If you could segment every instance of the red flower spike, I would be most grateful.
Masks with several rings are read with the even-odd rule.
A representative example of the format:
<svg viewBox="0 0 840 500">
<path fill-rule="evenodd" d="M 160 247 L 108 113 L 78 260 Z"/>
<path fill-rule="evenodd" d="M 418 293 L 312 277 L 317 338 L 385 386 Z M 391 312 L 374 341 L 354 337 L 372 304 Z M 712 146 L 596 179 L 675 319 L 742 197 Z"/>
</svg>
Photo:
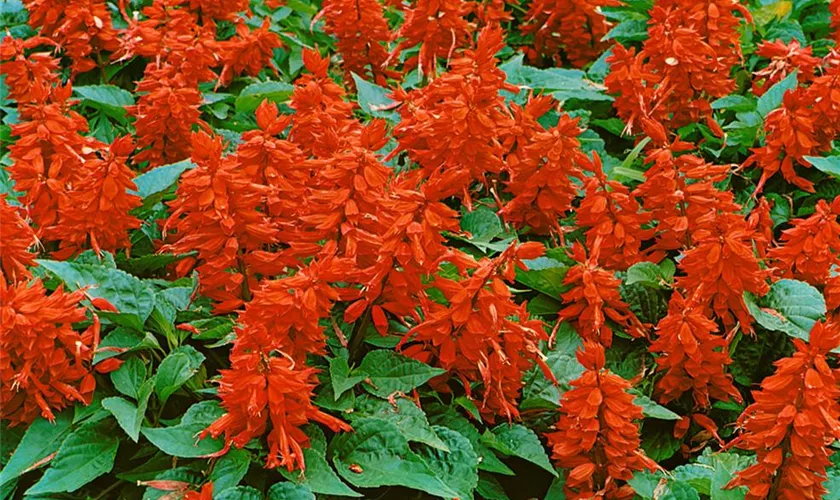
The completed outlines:
<svg viewBox="0 0 840 500">
<path fill-rule="evenodd" d="M 721 337 L 713 334 L 718 331 L 717 324 L 702 312 L 702 308 L 693 303 L 686 301 L 679 292 L 674 292 L 669 303 L 669 313 L 657 324 L 658 338 L 650 345 L 650 351 L 658 355 L 656 362 L 660 371 L 665 371 L 665 375 L 657 382 L 656 389 L 661 395 L 660 399 L 663 404 L 676 399 L 686 392 L 691 391 L 697 407 L 710 408 L 712 398 L 724 401 L 733 400 L 741 403 L 741 395 L 733 385 L 731 376 L 725 374 L 724 367 L 732 362 L 727 352 L 728 342 Z"/>
<path fill-rule="evenodd" d="M 840 326 L 836 323 L 817 322 L 810 333 L 810 345 L 799 339 L 793 339 L 796 349 L 793 355 L 775 362 L 776 372 L 762 381 L 761 389 L 753 392 L 755 402 L 746 408 L 738 421 L 743 432 L 729 445 L 757 453 L 758 463 L 738 472 L 728 487 L 745 486 L 749 489 L 746 499 L 757 500 L 768 498 L 818 500 L 827 492 L 822 484 L 826 479 L 826 468 L 832 464 L 828 457 L 833 453 L 828 443 L 840 437 L 840 375 L 827 364 L 826 355 L 840 345 Z"/>
<path fill-rule="evenodd" d="M 558 312 L 558 326 L 561 321 L 572 321 L 579 335 L 586 341 L 598 342 L 607 347 L 611 345 L 613 332 L 607 321 L 614 323 L 634 337 L 643 337 L 646 333 L 644 326 L 630 310 L 629 306 L 621 300 L 619 290 L 620 282 L 612 272 L 596 266 L 597 254 L 587 258 L 585 248 L 577 241 L 573 246 L 571 256 L 579 263 L 569 269 L 562 283 L 572 288 L 562 295 L 562 300 L 566 306 Z"/>
<path fill-rule="evenodd" d="M 86 309 L 79 304 L 84 298 L 84 291 L 66 293 L 61 286 L 49 295 L 40 280 L 29 283 L 24 282 L 8 285 L 0 279 L 0 371 L 3 375 L 0 385 L 0 418 L 8 420 L 11 426 L 30 423 L 40 415 L 54 421 L 54 413 L 77 401 L 88 405 L 91 399 L 96 383 L 91 371 L 93 355 L 98 343 L 100 325 L 95 315 L 93 324 L 82 333 L 73 330 L 72 324 L 87 320 Z"/>
<path fill-rule="evenodd" d="M 397 77 L 398 73 L 385 69 L 389 56 L 386 46 L 392 36 L 381 4 L 375 0 L 328 0 L 323 2 L 321 14 L 325 21 L 325 31 L 337 38 L 336 48 L 343 60 L 345 80 L 349 88 L 356 88 L 351 73 L 354 73 L 365 79 L 370 78 L 379 85 L 386 86 L 388 77 Z"/>
<path fill-rule="evenodd" d="M 783 231 L 780 245 L 768 251 L 768 257 L 782 272 L 784 277 L 800 279 L 817 286 L 826 284 L 831 276 L 830 272 L 833 265 L 840 265 L 840 223 L 837 218 L 840 214 L 840 201 L 835 201 L 831 206 L 824 200 L 819 200 L 816 205 L 814 214 L 804 219 L 794 219 L 790 221 L 791 227 Z"/>
<path fill-rule="evenodd" d="M 38 243 L 34 232 L 27 222 L 22 218 L 20 210 L 8 203 L 5 196 L 0 196 L 0 232 L 2 236 L 0 243 L 0 281 L 6 281 L 13 283 L 31 278 L 31 273 L 27 268 L 35 265 L 34 261 L 36 254 L 30 250 Z"/>
<path fill-rule="evenodd" d="M 273 49 L 283 47 L 279 36 L 270 30 L 270 19 L 266 18 L 260 28 L 251 31 L 245 23 L 237 24 L 235 36 L 222 44 L 222 58 L 224 65 L 219 79 L 222 84 L 228 84 L 233 76 L 243 74 L 256 77 L 263 68 L 268 67 L 277 75 L 277 70 L 273 61 Z"/>
<path fill-rule="evenodd" d="M 577 358 L 586 369 L 581 376 L 570 383 L 573 388 L 563 394 L 555 431 L 546 434 L 553 458 L 559 467 L 568 469 L 564 490 L 569 499 L 601 498 L 631 499 L 635 492 L 627 485 L 619 486 L 619 481 L 624 482 L 632 478 L 635 471 L 652 470 L 659 467 L 640 450 L 639 428 L 633 421 L 643 417 L 641 409 L 633 403 L 633 396 L 626 392 L 631 386 L 629 382 L 604 369 L 605 358 L 603 346 L 597 343 L 586 341 L 582 350 L 578 351 Z"/>
</svg>

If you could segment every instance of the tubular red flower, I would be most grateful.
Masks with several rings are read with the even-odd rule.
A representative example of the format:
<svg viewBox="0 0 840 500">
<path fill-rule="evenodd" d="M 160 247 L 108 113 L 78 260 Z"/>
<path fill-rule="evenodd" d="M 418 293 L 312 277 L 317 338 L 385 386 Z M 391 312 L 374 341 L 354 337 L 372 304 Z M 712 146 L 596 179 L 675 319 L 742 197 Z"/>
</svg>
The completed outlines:
<svg viewBox="0 0 840 500">
<path fill-rule="evenodd" d="M 691 390 L 696 407 L 708 408 L 711 404 L 710 398 L 726 401 L 731 399 L 741 403 L 741 395 L 733 385 L 731 376 L 725 375 L 724 368 L 732 362 L 728 354 L 728 342 L 721 337 L 713 334 L 719 330 L 717 324 L 703 313 L 703 308 L 694 303 L 687 302 L 679 292 L 674 292 L 670 300 L 668 313 L 657 325 L 658 337 L 650 346 L 650 352 L 661 354 L 656 360 L 659 370 L 667 373 L 657 382 L 656 389 L 661 395 L 660 400 L 664 404 L 676 399 L 686 392 Z"/>
<path fill-rule="evenodd" d="M 54 411 L 60 410 L 76 401 L 85 404 L 90 403 L 96 383 L 91 371 L 91 364 L 99 339 L 99 320 L 93 316 L 93 324 L 81 333 L 74 330 L 72 324 L 87 320 L 86 311 L 79 303 L 85 297 L 82 291 L 67 293 L 60 287 L 49 295 L 40 280 L 7 285 L 4 280 L 0 280 L 0 371 L 2 375 L 0 386 L 0 418 L 9 421 L 10 425 L 28 424 L 40 415 L 50 420 L 55 420 Z"/>
<path fill-rule="evenodd" d="M 351 73 L 354 73 L 364 78 L 370 76 L 379 85 L 386 85 L 388 76 L 396 76 L 395 72 L 389 71 L 385 68 L 388 58 L 386 46 L 392 36 L 383 12 L 383 6 L 376 0 L 325 0 L 321 12 L 324 17 L 326 31 L 337 38 L 336 49 L 342 58 L 346 84 L 351 88 L 356 88 Z"/>
<path fill-rule="evenodd" d="M 273 61 L 273 49 L 283 47 L 279 36 L 270 30 L 270 19 L 266 18 L 260 28 L 251 31 L 245 23 L 240 23 L 236 28 L 236 35 L 222 45 L 223 50 L 222 59 L 224 66 L 219 78 L 222 83 L 228 84 L 233 76 L 243 74 L 256 77 L 264 67 L 272 69 L 276 75 L 277 71 Z"/>
<path fill-rule="evenodd" d="M 830 205 L 824 200 L 818 200 L 815 209 L 815 213 L 804 219 L 798 218 L 790 221 L 792 227 L 782 232 L 781 245 L 768 251 L 768 258 L 780 268 L 784 276 L 803 280 L 814 285 L 824 285 L 829 278 L 832 265 L 840 265 L 840 223 L 837 218 L 840 214 L 840 197 Z"/>
<path fill-rule="evenodd" d="M 621 499 L 631 499 L 635 494 L 629 485 L 618 483 L 627 481 L 633 477 L 634 471 L 653 470 L 658 466 L 640 450 L 639 428 L 633 421 L 643 418 L 641 409 L 633 403 L 633 396 L 625 392 L 632 386 L 629 382 L 604 369 L 605 359 L 603 346 L 594 342 L 585 342 L 583 349 L 578 351 L 577 357 L 586 370 L 581 376 L 570 383 L 573 388 L 563 394 L 554 431 L 546 434 L 553 458 L 559 467 L 567 469 L 564 489 L 568 499 L 600 498 Z"/>
<path fill-rule="evenodd" d="M 53 41 L 45 37 L 37 36 L 25 40 L 17 39 L 11 36 L 5 36 L 0 43 L 0 60 L 3 64 L 3 71 L 10 98 L 14 99 L 20 105 L 32 102 L 38 97 L 47 93 L 48 89 L 59 82 L 59 77 L 58 73 L 60 61 L 48 52 L 33 52 L 32 50 L 42 45 L 55 45 Z"/>
<path fill-rule="evenodd" d="M 760 390 L 752 392 L 755 402 L 745 409 L 738 422 L 743 432 L 729 445 L 756 452 L 758 463 L 740 471 L 728 486 L 747 486 L 749 490 L 746 499 L 757 500 L 768 498 L 818 500 L 828 491 L 821 485 L 826 479 L 826 467 L 832 465 L 829 456 L 833 453 L 828 443 L 840 437 L 840 375 L 827 364 L 826 355 L 840 345 L 840 326 L 835 323 L 817 322 L 810 333 L 810 343 L 794 338 L 796 351 L 793 355 L 775 362 L 776 372 L 762 381 Z"/>
<path fill-rule="evenodd" d="M 21 211 L 16 207 L 9 204 L 5 196 L 0 196 L 0 232 L 2 236 L 0 244 L 0 281 L 7 281 L 13 283 L 31 278 L 31 274 L 27 267 L 33 266 L 36 255 L 31 250 L 38 242 L 33 230 L 21 215 Z"/>
</svg>

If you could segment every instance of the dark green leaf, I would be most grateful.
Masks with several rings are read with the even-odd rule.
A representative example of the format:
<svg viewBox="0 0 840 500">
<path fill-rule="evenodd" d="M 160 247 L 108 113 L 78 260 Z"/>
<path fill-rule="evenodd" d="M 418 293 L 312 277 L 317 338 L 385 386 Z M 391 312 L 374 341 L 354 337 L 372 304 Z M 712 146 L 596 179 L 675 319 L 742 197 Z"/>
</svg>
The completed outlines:
<svg viewBox="0 0 840 500">
<path fill-rule="evenodd" d="M 371 116 L 388 119 L 393 122 L 399 122 L 399 114 L 391 110 L 397 103 L 388 97 L 391 91 L 366 81 L 354 73 L 352 75 L 357 90 L 359 107 L 367 114 Z"/>
<path fill-rule="evenodd" d="M 238 113 L 251 113 L 255 111 L 263 100 L 268 100 L 277 103 L 286 101 L 291 95 L 294 90 L 294 86 L 284 82 L 272 81 L 267 81 L 252 84 L 243 89 L 235 101 L 235 108 Z"/>
<path fill-rule="evenodd" d="M 171 394 L 176 391 L 197 372 L 204 359 L 203 355 L 190 346 L 182 346 L 169 354 L 161 363 L 157 370 L 155 390 L 163 405 Z"/>
<path fill-rule="evenodd" d="M 117 370 L 111 372 L 110 377 L 114 386 L 119 392 L 132 398 L 137 399 L 140 388 L 146 377 L 146 366 L 140 358 L 136 357 L 132 357 L 127 359 Z"/>
<path fill-rule="evenodd" d="M 263 494 L 255 488 L 247 486 L 235 486 L 237 487 L 229 488 L 213 495 L 214 500 L 263 500 L 264 498 Z"/>
<path fill-rule="evenodd" d="M 788 279 L 782 279 L 773 284 L 767 294 L 757 301 L 749 294 L 745 292 L 744 299 L 750 312 L 760 325 L 770 330 L 783 332 L 793 337 L 808 341 L 811 328 L 826 312 L 825 300 L 820 292 L 812 286 L 800 281 Z"/>
<path fill-rule="evenodd" d="M 556 477 L 558 475 L 551 463 L 539 438 L 532 430 L 520 424 L 502 424 L 486 432 L 482 437 L 483 442 L 488 446 L 497 450 L 506 455 L 519 457 L 544 469 Z"/>
<path fill-rule="evenodd" d="M 348 415 L 354 420 L 365 418 L 377 418 L 391 422 L 399 429 L 408 441 L 423 443 L 432 447 L 447 451 L 446 445 L 432 429 L 423 411 L 413 402 L 404 398 L 396 398 L 393 405 L 388 401 L 364 395 L 356 399 L 356 411 Z"/>
<path fill-rule="evenodd" d="M 195 167 L 191 160 L 187 159 L 174 163 L 160 166 L 152 169 L 134 178 L 134 183 L 136 187 L 136 194 L 144 199 L 156 194 L 163 193 L 176 183 L 180 176 L 187 170 Z"/>
<path fill-rule="evenodd" d="M 290 472 L 284 468 L 278 469 L 286 478 L 308 487 L 312 492 L 323 495 L 330 495 L 352 497 L 358 497 L 363 496 L 348 487 L 336 474 L 325 458 L 326 442 L 323 432 L 316 427 L 310 425 L 305 430 L 310 439 L 311 447 L 304 449 L 304 459 L 306 466 L 306 473 Z"/>
<path fill-rule="evenodd" d="M 375 395 L 385 398 L 397 392 L 406 393 L 423 384 L 433 377 L 443 374 L 445 370 L 434 368 L 415 360 L 398 354 L 389 350 L 375 350 L 366 355 L 361 364 L 360 369 L 369 375 L 370 383 L 365 383 L 364 388 Z"/>
<path fill-rule="evenodd" d="M 337 400 L 342 394 L 367 378 L 367 374 L 360 370 L 355 370 L 351 373 L 347 360 L 340 355 L 330 360 L 329 365 L 329 370 L 335 399 Z"/>
<path fill-rule="evenodd" d="M 288 482 L 274 484 L 268 491 L 267 500 L 315 500 L 316 497 L 308 487 Z"/>
<path fill-rule="evenodd" d="M 794 71 L 779 82 L 774 85 L 758 99 L 757 110 L 760 116 L 764 117 L 782 104 L 784 94 L 789 90 L 796 88 L 798 83 L 797 78 L 797 71 Z"/>
<path fill-rule="evenodd" d="M 464 500 L 472 498 L 478 482 L 478 467 L 479 459 L 468 439 L 455 431 L 443 426 L 435 426 L 434 430 L 445 445 L 448 451 L 424 446 L 418 453 L 424 460 L 439 479 L 449 487 L 458 493 L 457 497 Z"/>
<path fill-rule="evenodd" d="M 113 466 L 119 444 L 119 438 L 113 431 L 113 421 L 107 420 L 101 420 L 91 425 L 84 425 L 70 434 L 62 444 L 43 477 L 33 486 L 27 490 L 26 495 L 51 493 L 72 492 L 87 484 L 98 477 L 111 471 Z"/>
<path fill-rule="evenodd" d="M 339 475 L 355 486 L 366 488 L 374 488 L 382 486 L 402 486 L 419 490 L 431 495 L 447 498 L 457 498 L 457 493 L 443 483 L 422 459 L 409 448 L 408 443 L 395 425 L 382 419 L 369 418 L 358 420 L 354 426 L 354 432 L 340 434 L 332 441 L 333 460 Z"/>
<path fill-rule="evenodd" d="M 223 441 L 209 438 L 199 439 L 198 435 L 217 419 L 226 413 L 215 401 L 206 401 L 195 404 L 189 408 L 179 424 L 174 426 L 157 428 L 143 427 L 141 432 L 150 442 L 169 455 L 185 458 L 195 458 L 215 453 L 223 448 Z"/>
<path fill-rule="evenodd" d="M 819 170 L 833 177 L 840 179 L 840 156 L 819 157 L 813 156 L 805 156 L 804 158 L 813 166 Z"/>
<path fill-rule="evenodd" d="M 237 486 L 247 473 L 250 465 L 251 457 L 250 453 L 243 449 L 233 448 L 217 461 L 209 478 L 213 482 L 215 491 L 223 491 L 229 488 Z"/>
<path fill-rule="evenodd" d="M 83 103 L 98 109 L 112 117 L 120 121 L 124 121 L 126 112 L 125 107 L 130 106 L 134 104 L 134 99 L 131 93 L 118 87 L 111 85 L 90 85 L 88 86 L 73 86 L 73 92 L 81 98 Z"/>
<path fill-rule="evenodd" d="M 62 442 L 69 433 L 72 422 L 72 411 L 67 410 L 57 414 L 54 423 L 40 417 L 35 420 L 30 424 L 13 454 L 0 472 L 0 485 L 4 485 L 14 480 L 37 463 L 58 450 Z"/>
<path fill-rule="evenodd" d="M 662 420 L 680 420 L 682 417 L 674 412 L 658 404 L 646 396 L 635 391 L 631 391 L 634 395 L 634 404 L 641 407 L 643 414 L 647 417 Z"/>
</svg>

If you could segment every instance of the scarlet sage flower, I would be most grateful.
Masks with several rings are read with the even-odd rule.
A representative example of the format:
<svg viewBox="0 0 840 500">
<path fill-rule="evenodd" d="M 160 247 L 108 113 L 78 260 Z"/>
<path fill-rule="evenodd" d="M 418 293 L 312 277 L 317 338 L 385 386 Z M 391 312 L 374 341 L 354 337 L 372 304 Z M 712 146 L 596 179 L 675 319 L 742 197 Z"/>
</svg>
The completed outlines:
<svg viewBox="0 0 840 500">
<path fill-rule="evenodd" d="M 576 242 L 572 248 L 571 255 L 578 263 L 569 269 L 563 281 L 564 285 L 572 287 L 560 297 L 566 306 L 558 312 L 558 326 L 561 321 L 570 321 L 574 324 L 579 335 L 586 341 L 602 343 L 606 347 L 611 346 L 613 331 L 608 321 L 612 322 L 634 337 L 645 337 L 645 330 L 642 324 L 630 310 L 629 305 L 622 301 L 619 292 L 620 280 L 616 278 L 613 272 L 598 267 L 597 247 L 588 258 L 583 246 Z"/>
<path fill-rule="evenodd" d="M 782 270 L 784 276 L 803 280 L 814 285 L 824 285 L 828 279 L 833 265 L 840 265 L 840 223 L 837 218 L 840 214 L 840 197 L 830 205 L 824 200 L 819 200 L 815 207 L 815 213 L 804 219 L 800 218 L 790 220 L 791 227 L 782 232 L 781 245 L 768 251 L 768 258 Z"/>
<path fill-rule="evenodd" d="M 0 43 L 0 61 L 3 65 L 3 71 L 8 89 L 8 96 L 20 105 L 32 102 L 36 95 L 41 96 L 47 93 L 49 88 L 58 83 L 59 79 L 58 73 L 60 61 L 48 52 L 37 52 L 33 50 L 44 45 L 54 46 L 55 42 L 45 37 L 37 36 L 23 40 L 6 35 Z"/>
<path fill-rule="evenodd" d="M 4 280 L 0 280 L 0 371 L 2 378 L 0 385 L 0 417 L 11 425 L 28 424 L 40 415 L 51 421 L 55 419 L 54 413 L 75 402 L 90 403 L 96 383 L 91 371 L 91 364 L 99 339 L 99 320 L 93 316 L 93 324 L 81 333 L 74 330 L 72 325 L 87 320 L 86 312 L 79 302 L 85 298 L 83 291 L 67 293 L 60 287 L 49 295 L 40 280 L 7 285 Z"/>
<path fill-rule="evenodd" d="M 350 88 L 356 88 L 351 73 L 355 73 L 363 78 L 372 77 L 375 82 L 382 86 L 386 85 L 388 76 L 396 76 L 396 73 L 385 68 L 388 58 L 387 43 L 392 36 L 383 12 L 383 6 L 376 0 L 328 0 L 323 2 L 321 14 L 324 18 L 326 32 L 336 37 L 337 41 L 336 48 L 343 60 L 342 64 L 345 74 L 345 81 Z"/>
<path fill-rule="evenodd" d="M 531 3 L 521 30 L 525 34 L 533 36 L 533 46 L 527 48 L 526 52 L 530 60 L 537 62 L 549 57 L 558 66 L 562 63 L 561 50 L 570 63 L 579 68 L 598 57 L 609 44 L 601 41 L 612 26 L 600 11 L 601 7 L 614 7 L 622 4 L 616 0 L 538 0 Z"/>
<path fill-rule="evenodd" d="M 778 39 L 774 42 L 764 41 L 758 46 L 755 54 L 771 60 L 766 67 L 754 72 L 752 88 L 753 92 L 756 96 L 761 96 L 771 87 L 783 79 L 794 70 L 798 71 L 797 80 L 801 82 L 811 82 L 815 77 L 815 71 L 820 64 L 820 59 L 813 56 L 811 47 L 802 47 L 798 41 L 793 38 L 788 45 Z"/>
<path fill-rule="evenodd" d="M 711 404 L 710 399 L 742 401 L 741 395 L 732 383 L 732 377 L 724 373 L 725 366 L 732 362 L 728 354 L 728 342 L 722 337 L 714 334 L 718 331 L 718 325 L 703 312 L 703 308 L 692 300 L 686 301 L 679 292 L 674 292 L 670 300 L 668 313 L 657 325 L 658 338 L 650 345 L 650 352 L 660 355 L 655 359 L 659 370 L 666 373 L 657 383 L 655 388 L 660 395 L 660 401 L 664 404 L 676 399 L 686 392 L 691 391 L 696 406 L 707 409 Z"/>
<path fill-rule="evenodd" d="M 753 249 L 753 242 L 756 237 L 754 231 L 749 229 L 741 216 L 733 214 L 720 214 L 714 219 L 698 228 L 692 233 L 693 247 L 685 252 L 678 266 L 686 275 L 677 279 L 677 285 L 685 290 L 696 291 L 698 299 L 705 307 L 707 312 L 713 311 L 728 328 L 732 326 L 738 321 L 743 329 L 751 332 L 752 317 L 746 306 L 743 297 L 745 291 L 761 297 L 769 291 L 768 279 L 771 271 L 763 268 Z"/>
<path fill-rule="evenodd" d="M 214 487 L 213 482 L 208 482 L 203 485 L 199 491 L 189 491 L 185 492 L 182 500 L 213 500 L 213 493 Z"/>
<path fill-rule="evenodd" d="M 409 49 L 419 45 L 419 52 L 405 61 L 405 68 L 417 68 L 421 74 L 431 79 L 437 75 L 437 57 L 449 59 L 456 50 L 469 45 L 474 28 L 465 18 L 475 7 L 474 2 L 467 0 L 419 0 L 405 12 L 405 21 L 393 37 L 401 40 L 391 54 L 392 58 Z"/>
<path fill-rule="evenodd" d="M 583 172 L 581 166 L 589 163 L 588 157 L 581 151 L 578 137 L 582 132 L 577 119 L 564 114 L 560 116 L 558 123 L 549 130 L 543 130 L 530 137 L 527 143 L 516 152 L 516 163 L 509 162 L 508 169 L 510 179 L 505 189 L 515 196 L 501 208 L 500 214 L 507 221 L 518 227 L 530 227 L 532 231 L 539 233 L 561 232 L 558 221 L 571 208 L 571 204 L 577 193 L 578 187 L 572 182 L 573 178 L 583 179 Z"/>
<path fill-rule="evenodd" d="M 226 20 L 230 21 L 235 19 L 237 14 L 245 12 L 249 10 L 249 2 L 246 0 L 186 0 L 180 3 L 188 4 L 188 8 L 193 11 L 201 14 L 203 17 L 214 20 Z"/>
<path fill-rule="evenodd" d="M 475 49 L 466 50 L 451 62 L 449 71 L 425 87 L 406 93 L 402 91 L 395 92 L 395 99 L 402 101 L 401 110 L 402 119 L 393 132 L 400 145 L 393 155 L 406 150 L 410 158 L 420 164 L 426 177 L 431 179 L 442 172 L 458 172 L 461 176 L 462 195 L 469 207 L 469 185 L 474 180 L 484 181 L 486 174 L 499 173 L 504 165 L 503 156 L 505 152 L 500 139 L 514 123 L 499 90 L 518 91 L 506 83 L 506 75 L 497 65 L 496 54 L 504 45 L 502 28 L 490 26 L 481 30 Z"/>
<path fill-rule="evenodd" d="M 33 230 L 21 215 L 21 211 L 16 207 L 9 204 L 5 196 L 0 196 L 0 232 L 2 236 L 0 244 L 0 280 L 12 283 L 28 279 L 32 276 L 28 268 L 35 265 L 34 261 L 36 254 L 31 251 L 38 241 Z"/>
<path fill-rule="evenodd" d="M 600 157 L 595 153 L 592 161 L 585 168 L 595 174 L 585 180 L 585 194 L 576 213 L 576 222 L 579 227 L 586 229 L 586 242 L 588 248 L 599 248 L 599 264 L 608 269 L 624 270 L 645 258 L 640 247 L 644 241 L 653 238 L 654 230 L 642 228 L 650 223 L 650 215 L 641 211 L 638 203 L 627 187 L 616 181 L 609 181 L 603 172 Z"/>
<path fill-rule="evenodd" d="M 29 13 L 29 24 L 34 28 L 40 28 L 40 35 L 53 39 L 65 52 L 72 61 L 72 70 L 74 74 L 89 71 L 97 66 L 90 56 L 104 51 L 109 52 L 115 51 L 119 47 L 116 30 L 112 26 L 111 17 L 105 2 L 100 0 L 28 0 L 25 4 Z"/>
<path fill-rule="evenodd" d="M 491 423 L 499 416 L 506 417 L 509 421 L 520 416 L 516 404 L 523 381 L 523 374 L 537 363 L 549 379 L 554 381 L 554 376 L 543 360 L 538 345 L 539 341 L 548 339 L 540 321 L 530 319 L 524 304 L 518 306 L 512 299 L 512 294 L 505 281 L 515 278 L 515 266 L 524 267 L 522 259 L 536 258 L 545 251 L 540 243 L 527 243 L 522 245 L 512 245 L 498 257 L 479 261 L 472 275 L 461 281 L 437 277 L 431 285 L 441 291 L 449 302 L 447 306 L 424 301 L 425 320 L 407 332 L 400 344 L 407 341 L 421 342 L 406 349 L 405 353 L 435 363 L 460 379 L 469 397 L 472 397 L 471 383 L 482 382 L 479 409 L 484 419 Z"/>
<path fill-rule="evenodd" d="M 582 350 L 577 351 L 577 358 L 586 370 L 582 375 L 570 383 L 573 388 L 563 394 L 554 431 L 546 434 L 553 458 L 559 467 L 567 469 L 564 491 L 568 499 L 606 498 L 611 499 L 632 499 L 635 492 L 629 485 L 623 483 L 631 479 L 635 471 L 652 470 L 658 467 L 640 448 L 639 428 L 633 421 L 643 418 L 641 408 L 633 404 L 633 396 L 625 392 L 632 386 L 629 382 L 605 369 L 604 347 L 598 343 L 586 341 Z"/>
<path fill-rule="evenodd" d="M 227 413 L 211 424 L 201 435 L 216 437 L 224 435 L 225 447 L 219 454 L 225 454 L 232 444 L 241 449 L 252 439 L 260 437 L 267 432 L 269 450 L 266 459 L 266 468 L 285 467 L 289 470 L 305 470 L 303 449 L 309 446 L 309 439 L 301 428 L 311 422 L 320 422 L 336 432 L 353 430 L 348 424 L 319 410 L 311 401 L 313 390 L 318 384 L 315 375 L 317 370 L 298 365 L 279 351 L 273 351 L 269 345 L 249 352 L 237 349 L 236 343 L 230 359 L 232 368 L 221 370 L 218 394 Z"/>
<path fill-rule="evenodd" d="M 243 74 L 256 77 L 262 69 L 268 67 L 277 75 L 277 70 L 273 61 L 273 49 L 283 47 L 279 36 L 270 30 L 270 19 L 266 18 L 260 28 L 251 31 L 244 22 L 237 25 L 235 36 L 222 44 L 223 53 L 222 58 L 224 66 L 219 77 L 221 83 L 228 84 L 233 76 Z"/>
<path fill-rule="evenodd" d="M 252 265 L 265 265 L 264 272 L 281 273 L 285 266 L 283 262 L 275 262 L 275 255 L 261 252 L 263 248 L 276 242 L 278 231 L 267 216 L 257 209 L 264 206 L 266 188 L 243 176 L 234 158 L 222 156 L 223 145 L 220 136 L 211 137 L 202 131 L 192 136 L 192 161 L 198 166 L 182 175 L 175 200 L 170 203 L 172 213 L 164 225 L 164 234 L 175 231 L 161 250 L 182 253 L 197 251 L 198 256 L 180 261 L 178 271 L 184 275 L 195 265 L 199 275 L 201 290 L 207 296 L 217 301 L 216 312 L 229 312 L 242 305 L 243 300 L 250 300 L 251 288 L 257 284 Z"/>
<path fill-rule="evenodd" d="M 826 468 L 832 464 L 828 457 L 833 453 L 828 444 L 840 438 L 840 375 L 827 364 L 828 353 L 840 345 L 840 328 L 837 323 L 817 322 L 811 330 L 808 343 L 800 339 L 792 339 L 797 350 L 793 355 L 775 362 L 776 372 L 762 381 L 760 390 L 752 392 L 755 402 L 746 408 L 738 421 L 742 433 L 728 445 L 755 452 L 758 463 L 740 471 L 728 486 L 748 486 L 747 498 L 753 500 L 769 498 L 819 500 L 827 491 L 822 484 L 826 479 Z"/>
<path fill-rule="evenodd" d="M 113 253 L 120 249 L 130 249 L 129 230 L 140 228 L 140 221 L 129 212 L 142 204 L 141 197 L 127 192 L 136 190 L 133 180 L 135 175 L 125 162 L 135 148 L 131 136 L 124 136 L 114 140 L 107 153 L 102 152 L 103 157 L 89 160 L 86 164 L 87 176 L 76 184 L 60 206 L 58 224 L 46 231 L 45 239 L 59 241 L 59 250 L 53 253 L 57 259 L 65 259 L 90 246 L 99 254 L 104 250 Z"/>
<path fill-rule="evenodd" d="M 24 193 L 20 200 L 28 209 L 28 214 L 34 226 L 41 230 L 54 224 L 57 220 L 59 205 L 71 188 L 87 175 L 86 163 L 101 146 L 97 140 L 81 135 L 88 130 L 87 121 L 79 114 L 70 110 L 72 89 L 68 86 L 52 88 L 49 93 L 37 96 L 37 101 L 19 108 L 21 121 L 11 127 L 13 135 L 18 137 L 17 141 L 9 146 L 10 156 L 15 163 L 9 167 L 10 176 L 15 182 L 16 188 Z"/>
</svg>

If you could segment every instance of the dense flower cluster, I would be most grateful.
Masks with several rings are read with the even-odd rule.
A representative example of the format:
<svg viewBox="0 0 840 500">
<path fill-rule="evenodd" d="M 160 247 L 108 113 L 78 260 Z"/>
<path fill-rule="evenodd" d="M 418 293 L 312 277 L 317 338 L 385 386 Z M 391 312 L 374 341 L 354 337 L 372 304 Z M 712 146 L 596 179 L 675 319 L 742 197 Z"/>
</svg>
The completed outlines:
<svg viewBox="0 0 840 500">
<path fill-rule="evenodd" d="M 530 3 L 525 23 L 521 28 L 523 33 L 533 35 L 533 45 L 526 48 L 526 53 L 531 60 L 538 62 L 544 58 L 551 59 L 558 63 L 562 62 L 561 51 L 572 65 L 580 67 L 596 59 L 608 46 L 608 42 L 601 41 L 612 26 L 603 15 L 600 8 L 621 5 L 617 0 L 538 0 Z"/>
<path fill-rule="evenodd" d="M 632 499 L 635 491 L 624 482 L 632 478 L 635 471 L 654 470 L 657 466 L 640 448 L 639 429 L 634 421 L 642 418 L 641 409 L 633 403 L 633 396 L 627 393 L 630 383 L 604 368 L 605 362 L 604 346 L 594 342 L 585 342 L 583 349 L 578 351 L 577 358 L 585 369 L 583 375 L 571 382 L 572 389 L 563 394 L 556 430 L 546 435 L 553 452 L 552 457 L 560 467 L 568 469 L 564 490 L 568 498 L 577 499 L 595 498 Z"/>
<path fill-rule="evenodd" d="M 827 353 L 840 345 L 840 327 L 835 323 L 817 322 L 811 331 L 809 344 L 795 338 L 796 353 L 776 362 L 777 372 L 763 381 L 760 390 L 753 393 L 755 402 L 746 409 L 738 422 L 743 431 L 730 445 L 756 452 L 758 463 L 738 473 L 729 486 L 748 486 L 748 499 L 781 498 L 821 499 L 826 492 L 822 484 L 832 451 L 827 444 L 840 438 L 840 374 L 827 364 Z"/>
</svg>

